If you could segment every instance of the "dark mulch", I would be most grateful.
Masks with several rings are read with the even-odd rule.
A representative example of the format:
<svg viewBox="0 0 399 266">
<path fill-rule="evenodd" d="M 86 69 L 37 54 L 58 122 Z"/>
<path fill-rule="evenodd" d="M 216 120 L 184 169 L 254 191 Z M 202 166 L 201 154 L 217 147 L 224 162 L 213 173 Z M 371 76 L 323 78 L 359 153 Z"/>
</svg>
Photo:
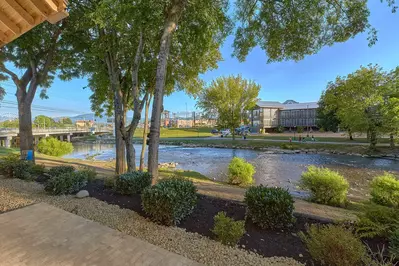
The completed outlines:
<svg viewBox="0 0 399 266">
<path fill-rule="evenodd" d="M 302 216 L 296 216 L 296 222 L 293 227 L 282 230 L 264 230 L 254 225 L 249 218 L 246 222 L 246 233 L 239 243 L 239 247 L 251 251 L 258 253 L 266 257 L 279 256 L 290 257 L 295 259 L 308 265 L 317 265 L 312 260 L 304 245 L 298 236 L 298 233 L 305 230 L 308 224 L 321 224 L 322 222 Z M 190 232 L 195 232 L 208 237 L 215 238 L 211 231 L 214 224 L 214 216 L 219 212 L 223 211 L 236 220 L 245 220 L 245 215 L 246 209 L 243 203 L 232 201 L 201 195 L 199 195 L 198 203 L 192 214 L 177 226 L 185 229 Z M 124 208 L 133 210 L 143 216 L 148 217 L 143 211 L 141 205 L 141 195 L 121 195 L 110 189 L 104 187 L 104 182 L 101 180 L 95 180 L 87 185 L 84 189 L 88 190 L 91 196 L 95 198 L 106 202 L 110 204 L 114 204 Z M 375 252 L 382 248 L 383 244 L 387 248 L 387 240 L 380 238 L 375 238 L 364 241 Z"/>
<path fill-rule="evenodd" d="M 250 220 L 246 221 L 246 233 L 239 243 L 240 247 L 263 255 L 267 257 L 280 256 L 291 257 L 299 261 L 312 265 L 311 258 L 304 245 L 297 235 L 298 232 L 305 229 L 306 224 L 313 223 L 319 223 L 318 221 L 302 217 L 297 217 L 297 221 L 293 228 L 282 230 L 263 230 L 254 225 Z M 197 206 L 192 214 L 177 226 L 183 228 L 190 232 L 195 232 L 208 237 L 213 238 L 212 230 L 214 223 L 213 217 L 220 211 L 225 211 L 227 215 L 237 220 L 245 220 L 245 206 L 239 202 L 231 201 L 200 195 Z M 117 205 L 121 207 L 133 210 L 146 218 L 146 216 L 141 207 L 141 199 L 140 195 L 127 196 L 116 193 L 110 189 L 105 188 L 102 180 L 96 180 L 87 185 L 84 189 L 88 190 L 91 196 L 108 203 Z M 302 257 L 298 256 L 302 253 Z"/>
</svg>

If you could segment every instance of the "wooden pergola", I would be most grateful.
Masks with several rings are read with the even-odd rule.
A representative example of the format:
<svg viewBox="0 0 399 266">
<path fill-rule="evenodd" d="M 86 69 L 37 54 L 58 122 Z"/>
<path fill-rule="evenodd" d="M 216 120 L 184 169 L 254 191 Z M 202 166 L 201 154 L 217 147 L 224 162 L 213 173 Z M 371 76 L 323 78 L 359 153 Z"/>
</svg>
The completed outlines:
<svg viewBox="0 0 399 266">
<path fill-rule="evenodd" d="M 0 47 L 12 41 L 46 20 L 53 24 L 68 16 L 66 9 L 67 4 L 67 0 L 0 0 Z"/>
</svg>

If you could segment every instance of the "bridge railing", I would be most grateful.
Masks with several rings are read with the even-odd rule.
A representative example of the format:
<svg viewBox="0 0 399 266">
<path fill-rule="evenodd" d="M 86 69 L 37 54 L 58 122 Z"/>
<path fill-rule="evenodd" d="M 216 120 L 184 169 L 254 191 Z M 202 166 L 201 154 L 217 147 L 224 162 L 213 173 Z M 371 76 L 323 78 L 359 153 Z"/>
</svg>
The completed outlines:
<svg viewBox="0 0 399 266">
<path fill-rule="evenodd" d="M 84 128 L 69 127 L 65 128 L 34 128 L 33 131 L 34 134 L 41 133 L 83 133 L 97 131 L 105 132 L 109 132 L 111 131 L 109 128 L 105 127 L 98 127 Z M 16 128 L 0 128 L 0 134 L 18 134 L 20 129 Z"/>
</svg>

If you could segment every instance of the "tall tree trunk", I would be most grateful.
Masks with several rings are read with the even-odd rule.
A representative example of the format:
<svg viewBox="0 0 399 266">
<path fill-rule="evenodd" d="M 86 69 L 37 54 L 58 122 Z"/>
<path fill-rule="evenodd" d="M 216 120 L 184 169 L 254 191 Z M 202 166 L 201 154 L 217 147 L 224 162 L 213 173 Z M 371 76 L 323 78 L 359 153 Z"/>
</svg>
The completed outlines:
<svg viewBox="0 0 399 266">
<path fill-rule="evenodd" d="M 350 140 L 354 140 L 353 137 L 352 131 L 350 129 L 348 130 L 349 138 Z"/>
<path fill-rule="evenodd" d="M 155 184 L 158 178 L 158 152 L 161 121 L 161 111 L 163 104 L 163 100 L 168 58 L 170 50 L 170 46 L 172 35 L 177 26 L 178 20 L 183 10 L 186 0 L 173 0 L 168 10 L 160 45 L 160 49 L 158 55 L 158 59 L 154 97 L 151 120 L 148 160 L 148 170 L 153 178 L 152 183 Z"/>
<path fill-rule="evenodd" d="M 122 103 L 118 101 L 119 96 L 118 98 L 117 94 L 118 94 L 115 90 L 114 109 L 115 130 L 116 146 L 116 158 L 115 173 L 119 175 L 124 173 L 126 172 L 125 149 L 125 145 L 122 132 L 122 128 L 124 127 L 124 120 L 122 107 Z"/>
<path fill-rule="evenodd" d="M 390 146 L 391 148 L 395 148 L 394 136 L 391 132 L 390 137 Z"/>
<path fill-rule="evenodd" d="M 144 172 L 145 149 L 146 151 L 147 141 L 148 127 L 149 113 L 149 109 L 150 103 L 152 99 L 152 95 L 147 99 L 145 107 L 145 116 L 143 134 L 143 139 L 141 152 L 140 159 L 140 163 L 139 170 Z"/>
<path fill-rule="evenodd" d="M 370 149 L 374 150 L 376 149 L 377 139 L 377 133 L 375 129 L 372 129 L 368 132 L 370 132 Z"/>
<path fill-rule="evenodd" d="M 29 150 L 33 150 L 33 162 L 35 159 L 34 154 L 34 141 L 32 129 L 32 123 L 31 104 L 25 97 L 21 99 L 18 99 L 18 105 L 19 127 L 20 149 L 21 155 L 21 159 L 24 160 L 26 155 L 25 151 Z"/>
<path fill-rule="evenodd" d="M 135 158 L 135 149 L 133 145 L 133 135 L 129 134 L 129 135 L 125 137 L 126 155 L 127 166 L 127 170 L 128 172 L 132 172 L 136 171 Z"/>
</svg>

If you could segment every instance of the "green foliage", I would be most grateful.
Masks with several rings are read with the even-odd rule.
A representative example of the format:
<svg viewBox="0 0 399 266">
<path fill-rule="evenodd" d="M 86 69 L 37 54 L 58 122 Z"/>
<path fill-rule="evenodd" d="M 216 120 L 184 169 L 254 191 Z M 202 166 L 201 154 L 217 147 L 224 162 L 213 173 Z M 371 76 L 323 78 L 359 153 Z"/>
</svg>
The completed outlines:
<svg viewBox="0 0 399 266">
<path fill-rule="evenodd" d="M 11 178 L 13 177 L 14 165 L 20 161 L 20 156 L 16 154 L 9 154 L 9 155 L 2 157 L 0 161 L 0 172 L 5 176 Z"/>
<path fill-rule="evenodd" d="M 321 226 L 315 225 L 310 225 L 306 234 L 302 232 L 299 235 L 307 247 L 307 248 L 313 259 L 322 265 L 337 266 L 350 266 L 363 265 L 362 262 L 366 254 L 366 249 L 361 240 L 352 234 L 352 232 L 340 226 L 332 225 Z"/>
<path fill-rule="evenodd" d="M 36 116 L 33 122 L 35 126 L 41 128 L 45 128 L 54 127 L 56 124 L 56 122 L 50 117 L 43 115 L 39 115 L 37 116 Z"/>
<path fill-rule="evenodd" d="M 362 213 L 358 215 L 358 219 L 356 223 L 356 231 L 360 237 L 371 238 L 377 236 L 385 237 L 389 237 L 394 231 L 399 229 L 399 213 L 397 209 L 387 207 L 374 204 L 369 204 L 371 205 L 367 205 Z"/>
<path fill-rule="evenodd" d="M 74 172 L 75 170 L 76 169 L 72 166 L 68 165 L 59 165 L 61 166 L 56 166 L 52 168 L 49 170 L 49 174 L 51 177 L 58 176 L 62 174 L 69 174 Z"/>
<path fill-rule="evenodd" d="M 96 172 L 95 168 L 87 166 L 82 166 L 84 167 L 79 167 L 78 171 L 82 174 L 87 176 L 86 177 L 86 178 L 89 182 L 95 180 L 97 176 L 97 172 Z"/>
<path fill-rule="evenodd" d="M 399 229 L 396 229 L 392 234 L 389 239 L 389 249 L 390 255 L 397 259 L 399 259 Z"/>
<path fill-rule="evenodd" d="M 304 128 L 302 126 L 298 126 L 297 129 L 297 133 L 303 133 L 304 132 Z"/>
<path fill-rule="evenodd" d="M 122 194 L 136 194 L 140 193 L 146 188 L 151 186 L 152 176 L 147 172 L 136 171 L 134 172 L 126 173 L 119 176 L 115 179 L 115 187 L 114 187 L 116 191 Z"/>
<path fill-rule="evenodd" d="M 71 153 L 73 151 L 73 147 L 72 143 L 60 141 L 55 138 L 51 137 L 47 137 L 49 138 L 44 138 L 40 140 L 37 146 L 39 152 L 47 155 L 60 157 L 67 154 Z"/>
<path fill-rule="evenodd" d="M 31 167 L 31 173 L 35 176 L 41 176 L 46 172 L 45 165 L 43 164 L 32 164 Z"/>
<path fill-rule="evenodd" d="M 112 188 L 110 189 L 114 188 L 115 184 L 116 177 L 105 177 L 104 180 L 104 186 L 107 188 Z"/>
<path fill-rule="evenodd" d="M 294 205 L 294 201 L 288 190 L 281 188 L 272 188 L 261 186 L 251 187 L 246 191 L 244 201 L 247 206 L 247 216 L 252 219 L 253 222 L 262 228 L 269 228 L 273 229 L 291 226 L 295 220 L 293 216 Z"/>
<path fill-rule="evenodd" d="M 347 195 L 349 184 L 346 179 L 337 172 L 331 170 L 327 168 L 320 168 L 313 166 L 309 166 L 307 171 L 302 173 L 300 184 L 301 188 L 310 191 L 310 200 L 317 203 L 330 205 L 334 206 L 338 206 L 346 203 L 347 199 Z"/>
<path fill-rule="evenodd" d="M 280 146 L 281 149 L 293 150 L 297 148 L 298 148 L 298 147 L 292 144 L 284 143 L 283 142 Z"/>
<path fill-rule="evenodd" d="M 18 128 L 19 126 L 19 120 L 17 119 L 13 119 L 15 120 L 9 120 L 1 122 L 0 123 L 0 128 Z"/>
<path fill-rule="evenodd" d="M 142 207 L 146 214 L 150 216 L 152 220 L 167 225 L 174 225 L 178 223 L 192 212 L 196 205 L 197 199 L 196 186 L 190 181 L 185 179 L 175 178 L 171 178 L 169 179 L 163 179 L 157 184 L 144 190 L 142 194 Z"/>
<path fill-rule="evenodd" d="M 399 208 L 399 180 L 393 175 L 389 173 L 384 173 L 384 174 L 373 179 L 371 183 L 371 200 L 375 203 L 386 206 Z"/>
<path fill-rule="evenodd" d="M 33 162 L 20 160 L 16 162 L 15 162 L 13 166 L 13 177 L 16 178 L 24 180 L 31 180 L 33 179 L 32 170 L 32 166 L 35 164 L 31 163 Z"/>
<path fill-rule="evenodd" d="M 288 1 L 276 2 L 271 0 L 256 2 L 249 0 L 241 0 L 236 2 L 236 16 L 240 25 L 236 28 L 234 44 L 234 54 L 240 61 L 244 61 L 249 52 L 257 46 L 262 48 L 266 53 L 269 62 L 288 60 L 293 60 L 297 61 L 303 59 L 305 55 L 311 55 L 316 53 L 324 46 L 330 46 L 337 42 L 344 42 L 350 38 L 366 30 L 369 26 L 368 20 L 369 12 L 367 5 L 367 1 L 362 1 L 342 0 L 321 2 L 319 1 Z M 376 39 L 375 34 L 370 37 L 370 42 L 373 43 Z"/>
<path fill-rule="evenodd" d="M 231 161 L 228 168 L 229 178 L 228 183 L 236 185 L 245 186 L 253 184 L 254 182 L 253 176 L 255 172 L 255 170 L 254 166 L 250 163 L 246 162 L 243 158 L 235 157 L 231 160 Z"/>
<path fill-rule="evenodd" d="M 279 125 L 276 130 L 277 133 L 284 133 L 284 127 L 280 125 Z"/>
<path fill-rule="evenodd" d="M 320 105 L 319 106 L 316 113 L 317 115 L 317 126 L 321 129 L 318 131 L 323 132 L 328 131 L 337 132 L 340 124 L 340 121 L 337 116 L 337 110 L 335 109 L 327 109 L 324 100 L 324 91 L 318 103 Z"/>
<path fill-rule="evenodd" d="M 247 111 L 252 109 L 256 104 L 258 96 L 260 90 L 260 86 L 254 82 L 243 79 L 241 76 L 230 76 L 228 77 L 220 77 L 213 81 L 209 87 L 204 90 L 197 103 L 197 106 L 202 109 L 209 115 L 216 113 L 218 118 L 218 125 L 223 128 L 227 128 L 234 132 L 234 129 L 240 126 L 241 122 L 247 118 L 248 113 Z"/>
<path fill-rule="evenodd" d="M 214 218 L 214 227 L 212 231 L 216 236 L 218 241 L 226 245 L 235 246 L 238 242 L 245 232 L 245 221 L 235 221 L 231 218 L 227 216 L 225 212 L 219 212 Z"/>
<path fill-rule="evenodd" d="M 53 176 L 48 180 L 45 186 L 45 191 L 53 195 L 71 194 L 77 192 L 87 184 L 87 175 L 84 173 L 78 171 L 76 172 L 65 172 L 59 175 Z"/>
</svg>

